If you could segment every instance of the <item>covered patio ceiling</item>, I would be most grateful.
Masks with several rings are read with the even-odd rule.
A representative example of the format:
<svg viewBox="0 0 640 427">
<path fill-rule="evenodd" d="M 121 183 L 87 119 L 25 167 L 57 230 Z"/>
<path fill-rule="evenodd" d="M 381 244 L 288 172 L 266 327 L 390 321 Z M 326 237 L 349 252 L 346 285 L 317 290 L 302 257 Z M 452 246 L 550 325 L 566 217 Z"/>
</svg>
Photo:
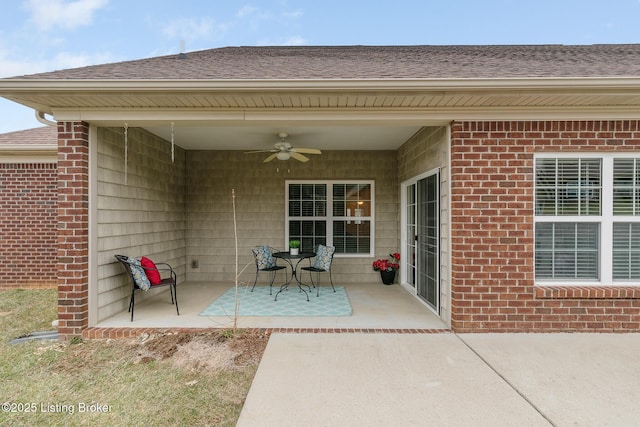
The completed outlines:
<svg viewBox="0 0 640 427">
<path fill-rule="evenodd" d="M 323 150 L 396 150 L 422 127 L 417 125 L 337 125 L 329 123 L 310 126 L 301 126 L 293 124 L 232 126 L 226 125 L 183 125 L 176 123 L 174 127 L 174 137 L 176 144 L 187 150 L 267 150 L 273 148 L 273 144 L 280 141 L 278 134 L 283 132 L 288 134 L 286 141 L 296 148 L 315 148 Z M 171 124 L 162 126 L 149 126 L 144 128 L 166 140 L 171 140 Z"/>
</svg>

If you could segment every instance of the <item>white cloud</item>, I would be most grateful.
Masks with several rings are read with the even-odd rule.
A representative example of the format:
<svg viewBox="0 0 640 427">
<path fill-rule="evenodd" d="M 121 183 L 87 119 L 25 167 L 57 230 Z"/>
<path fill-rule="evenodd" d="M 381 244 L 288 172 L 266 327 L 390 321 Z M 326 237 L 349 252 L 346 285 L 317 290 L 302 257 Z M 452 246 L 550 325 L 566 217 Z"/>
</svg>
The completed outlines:
<svg viewBox="0 0 640 427">
<path fill-rule="evenodd" d="M 38 71 L 33 70 L 43 70 L 42 64 L 20 61 L 18 60 L 0 57 L 0 78 L 8 77 L 12 77 L 21 75 L 30 74 Z"/>
<path fill-rule="evenodd" d="M 90 25 L 92 23 L 94 15 L 97 11 L 107 5 L 109 0 L 78 0 L 74 1 L 54 0 L 26 0 L 23 5 L 31 15 L 30 19 L 40 31 L 49 31 L 59 28 L 68 30 Z"/>
<path fill-rule="evenodd" d="M 82 53 L 60 52 L 51 59 L 47 61 L 48 70 L 55 70 L 80 67 L 91 65 L 109 63 L 118 61 L 119 59 L 112 56 L 111 54 L 103 53 L 90 54 Z"/>
<path fill-rule="evenodd" d="M 248 5 L 243 7 L 237 12 L 237 17 L 242 18 L 246 16 L 250 15 L 258 11 L 258 9 L 252 6 Z"/>
<path fill-rule="evenodd" d="M 302 46 L 308 44 L 307 40 L 301 36 L 292 36 L 287 38 L 273 39 L 264 39 L 260 40 L 258 44 L 262 46 Z"/>
<path fill-rule="evenodd" d="M 290 37 L 285 40 L 284 41 L 283 45 L 288 46 L 300 46 L 305 45 L 307 44 L 307 40 L 301 36 L 293 36 L 291 37 Z"/>
<path fill-rule="evenodd" d="M 42 64 L 32 62 L 25 59 L 24 56 L 18 56 L 13 51 L 3 44 L 3 40 L 0 38 L 0 78 L 17 76 L 37 72 L 36 70 L 43 70 Z"/>
<path fill-rule="evenodd" d="M 0 78 L 5 77 L 12 77 L 50 71 L 104 63 L 113 62 L 119 60 L 111 55 L 102 53 L 96 54 L 61 52 L 50 58 L 27 59 L 21 56 L 17 56 L 5 50 L 0 45 Z"/>
<path fill-rule="evenodd" d="M 283 15 L 286 18 L 291 18 L 296 19 L 301 17 L 305 14 L 304 13 L 303 11 L 299 9 L 299 10 L 288 12 L 284 12 Z"/>
<path fill-rule="evenodd" d="M 224 24 L 216 24 L 212 18 L 202 18 L 198 19 L 190 18 L 180 18 L 164 26 L 162 30 L 163 34 L 169 38 L 173 39 L 194 40 L 214 37 L 218 37 L 228 30 L 228 26 Z"/>
<path fill-rule="evenodd" d="M 236 16 L 238 19 L 238 26 L 242 25 L 248 34 L 255 34 L 264 33 L 263 29 L 267 26 L 273 29 L 267 32 L 269 34 L 275 34 L 275 37 L 269 36 L 258 40 L 257 44 L 264 46 L 296 46 L 308 44 L 308 41 L 303 37 L 299 35 L 289 36 L 277 36 L 283 34 L 297 32 L 300 27 L 297 23 L 304 15 L 303 9 L 291 10 L 286 10 L 287 6 L 286 2 L 281 2 L 279 6 L 280 11 L 261 9 L 248 4 L 237 11 Z"/>
<path fill-rule="evenodd" d="M 274 16 L 272 12 L 268 11 L 248 5 L 243 7 L 236 13 L 236 17 L 240 19 L 246 25 L 254 26 L 257 27 L 260 23 L 264 22 L 268 22 L 273 20 Z"/>
</svg>

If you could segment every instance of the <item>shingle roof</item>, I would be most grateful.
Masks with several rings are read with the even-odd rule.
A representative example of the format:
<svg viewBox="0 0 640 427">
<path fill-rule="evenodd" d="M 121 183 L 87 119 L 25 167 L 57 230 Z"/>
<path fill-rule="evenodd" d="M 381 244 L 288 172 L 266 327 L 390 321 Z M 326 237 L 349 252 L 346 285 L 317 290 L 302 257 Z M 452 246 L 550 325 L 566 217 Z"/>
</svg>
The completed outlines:
<svg viewBox="0 0 640 427">
<path fill-rule="evenodd" d="M 227 47 L 145 59 L 49 72 L 19 77 L 25 79 L 79 80 L 90 79 L 136 80 L 175 79 L 193 80 L 208 79 L 410 79 L 470 78 L 557 77 L 640 77 L 640 44 L 627 45 L 580 45 L 574 46 L 552 45 L 474 46 L 323 46 L 291 47 Z"/>
<path fill-rule="evenodd" d="M 5 145 L 5 146 L 12 145 L 57 145 L 57 128 L 54 126 L 45 126 L 42 127 L 0 134 L 0 146 Z"/>
</svg>

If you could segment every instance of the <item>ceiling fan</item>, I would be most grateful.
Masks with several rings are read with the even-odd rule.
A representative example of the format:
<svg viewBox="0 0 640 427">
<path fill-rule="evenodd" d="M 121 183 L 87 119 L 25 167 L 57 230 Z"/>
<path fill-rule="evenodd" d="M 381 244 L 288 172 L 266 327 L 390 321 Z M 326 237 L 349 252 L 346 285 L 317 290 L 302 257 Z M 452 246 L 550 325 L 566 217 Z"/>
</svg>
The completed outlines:
<svg viewBox="0 0 640 427">
<path fill-rule="evenodd" d="M 260 153 L 267 152 L 274 153 L 265 158 L 263 162 L 269 162 L 275 159 L 286 160 L 293 158 L 301 162 L 306 162 L 310 160 L 308 157 L 302 154 L 322 154 L 321 150 L 309 148 L 295 148 L 289 143 L 285 141 L 289 134 L 282 132 L 277 135 L 281 138 L 281 142 L 274 143 L 274 149 L 266 150 L 261 150 L 246 152 L 246 154 L 253 153 Z"/>
</svg>

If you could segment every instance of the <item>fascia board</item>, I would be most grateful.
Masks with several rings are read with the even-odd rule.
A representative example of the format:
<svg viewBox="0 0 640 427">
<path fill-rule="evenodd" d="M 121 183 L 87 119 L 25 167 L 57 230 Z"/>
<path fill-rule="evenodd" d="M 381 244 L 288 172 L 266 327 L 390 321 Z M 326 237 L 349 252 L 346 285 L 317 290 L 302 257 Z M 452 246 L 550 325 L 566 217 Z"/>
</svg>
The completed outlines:
<svg viewBox="0 0 640 427">
<path fill-rule="evenodd" d="M 0 145 L 0 163 L 55 163 L 57 160 L 57 145 L 27 145 L 11 144 L 9 145 Z"/>
<path fill-rule="evenodd" d="M 300 124 L 312 124 L 320 122 L 330 122 L 346 124 L 381 123 L 391 123 L 420 124 L 429 123 L 442 125 L 454 120 L 496 120 L 500 119 L 521 120 L 592 120 L 640 119 L 640 110 L 635 106 L 620 106 L 610 107 L 596 106 L 586 107 L 569 106 L 565 107 L 511 107 L 507 109 L 502 107 L 451 108 L 395 109 L 391 111 L 387 109 L 350 110 L 324 109 L 320 110 L 307 109 L 303 111 L 292 109 L 265 110 L 205 111 L 198 110 L 120 109 L 115 110 L 91 109 L 57 109 L 52 112 L 57 121 L 78 121 L 82 120 L 106 126 L 115 124 L 119 126 L 126 122 L 131 126 L 151 126 L 158 123 L 179 122 L 184 125 L 210 124 L 217 121 L 240 124 L 264 124 L 276 122 L 294 122 Z"/>
<path fill-rule="evenodd" d="M 23 153 L 24 152 L 57 152 L 57 145 L 53 144 L 0 144 L 0 152 L 5 153 L 14 151 Z"/>
<path fill-rule="evenodd" d="M 338 91 L 363 90 L 379 91 L 412 90 L 537 90 L 572 89 L 576 90 L 601 89 L 640 89 L 640 77 L 603 77 L 601 78 L 519 78 L 497 79 L 383 79 L 297 80 L 293 79 L 281 80 L 109 80 L 52 80 L 10 79 L 0 80 L 0 95 L 4 96 L 17 93 L 36 92 L 108 92 L 125 90 L 131 92 L 178 91 L 217 91 L 296 90 Z"/>
</svg>

